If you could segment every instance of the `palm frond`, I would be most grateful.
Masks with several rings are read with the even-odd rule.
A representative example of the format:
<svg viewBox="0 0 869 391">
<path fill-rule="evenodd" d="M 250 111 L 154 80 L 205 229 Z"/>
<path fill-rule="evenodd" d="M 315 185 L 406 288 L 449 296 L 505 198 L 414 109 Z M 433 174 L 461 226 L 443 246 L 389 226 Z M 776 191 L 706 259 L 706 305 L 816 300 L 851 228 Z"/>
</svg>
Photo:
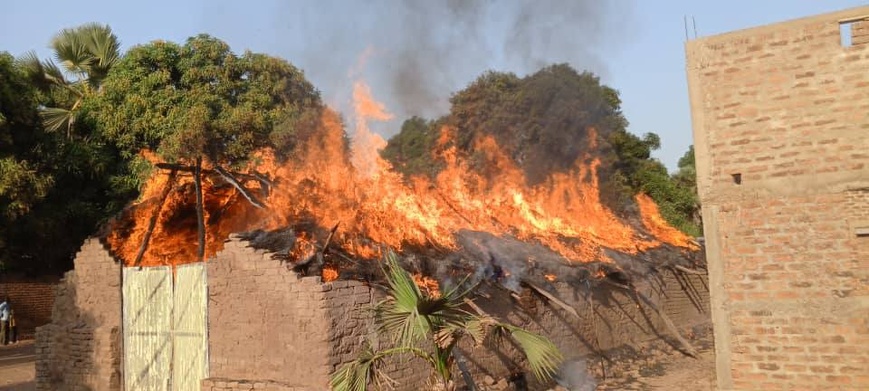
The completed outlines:
<svg viewBox="0 0 869 391">
<path fill-rule="evenodd" d="M 65 70 L 81 79 L 87 78 L 87 69 L 93 60 L 93 56 L 89 53 L 77 28 L 69 28 L 59 31 L 53 38 L 50 45 L 54 52 L 55 58 L 58 62 Z"/>
<path fill-rule="evenodd" d="M 43 121 L 43 125 L 47 131 L 54 132 L 63 130 L 69 133 L 74 125 L 75 119 L 75 114 L 71 111 L 66 109 L 53 107 L 42 108 L 39 114 Z"/>
<path fill-rule="evenodd" d="M 444 335 L 440 330 L 447 329 L 453 330 L 461 328 L 467 318 L 472 315 L 462 309 L 463 299 L 467 292 L 457 287 L 449 290 L 437 297 L 424 293 L 416 284 L 410 274 L 400 266 L 394 253 L 388 253 L 385 258 L 385 268 L 384 272 L 390 291 L 390 296 L 378 305 L 376 312 L 382 332 L 393 337 L 392 342 L 398 346 L 411 346 L 430 335 Z"/>
<path fill-rule="evenodd" d="M 104 77 L 108 74 L 108 70 L 117 62 L 120 56 L 120 43 L 117 37 L 112 31 L 111 26 L 95 23 L 91 23 L 79 27 L 78 33 L 87 51 L 92 57 L 89 68 L 87 69 L 88 77 L 92 85 L 98 85 Z"/>
<path fill-rule="evenodd" d="M 371 376 L 374 354 L 370 347 L 366 347 L 357 359 L 343 366 L 331 377 L 330 382 L 332 390 L 337 391 L 366 391 Z"/>
<path fill-rule="evenodd" d="M 557 371 L 559 366 L 563 361 L 563 356 L 556 346 L 547 338 L 543 336 L 513 325 L 497 323 L 494 327 L 507 331 L 510 335 L 519 345 L 527 359 L 531 370 L 538 379 L 545 380 L 552 378 Z"/>
<path fill-rule="evenodd" d="M 411 347 L 402 347 L 375 352 L 371 349 L 370 345 L 366 345 L 355 360 L 345 365 L 333 374 L 330 380 L 330 384 L 333 391 L 366 391 L 369 383 L 374 383 L 380 388 L 393 386 L 396 382 L 385 375 L 386 374 L 379 370 L 378 365 L 382 360 L 392 356 L 409 354 L 425 360 L 430 363 L 432 363 L 433 358 L 427 353 L 419 349 Z"/>
<path fill-rule="evenodd" d="M 42 77 L 44 73 L 42 62 L 34 51 L 28 51 L 16 59 L 16 63 L 19 68 L 29 77 Z"/>
<path fill-rule="evenodd" d="M 410 346 L 422 339 L 432 330 L 425 317 L 420 314 L 419 310 L 424 300 L 423 294 L 413 281 L 411 276 L 399 265 L 395 253 L 386 254 L 384 273 L 390 290 L 390 297 L 378 304 L 376 311 L 379 321 L 379 326 L 384 333 L 393 337 L 393 343 L 397 346 Z"/>
<path fill-rule="evenodd" d="M 25 74 L 30 81 L 38 88 L 43 91 L 47 91 L 53 86 L 63 86 L 69 84 L 65 78 L 62 71 L 58 68 L 56 64 L 49 60 L 40 60 L 34 51 L 30 51 L 19 57 L 16 61 L 18 66 Z"/>
</svg>

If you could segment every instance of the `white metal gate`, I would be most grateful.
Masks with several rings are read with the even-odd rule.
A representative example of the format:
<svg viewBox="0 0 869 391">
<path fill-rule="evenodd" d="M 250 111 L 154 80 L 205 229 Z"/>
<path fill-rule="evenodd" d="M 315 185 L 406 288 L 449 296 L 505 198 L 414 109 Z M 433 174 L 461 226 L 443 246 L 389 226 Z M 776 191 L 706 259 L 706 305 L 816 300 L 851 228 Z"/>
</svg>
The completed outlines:
<svg viewBox="0 0 869 391">
<path fill-rule="evenodd" d="M 123 277 L 124 384 L 127 391 L 199 391 L 201 380 L 207 376 L 207 284 L 204 264 L 196 263 L 176 267 L 174 278 L 170 267 L 124 268 Z"/>
</svg>

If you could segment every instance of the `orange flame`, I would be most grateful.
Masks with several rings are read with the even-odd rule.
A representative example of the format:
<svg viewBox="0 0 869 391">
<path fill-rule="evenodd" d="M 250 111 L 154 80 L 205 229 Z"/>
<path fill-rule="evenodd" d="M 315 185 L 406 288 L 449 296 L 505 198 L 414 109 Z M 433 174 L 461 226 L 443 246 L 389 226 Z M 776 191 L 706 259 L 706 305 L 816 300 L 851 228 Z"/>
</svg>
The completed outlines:
<svg viewBox="0 0 869 391">
<path fill-rule="evenodd" d="M 539 242 L 575 262 L 606 260 L 603 247 L 633 254 L 657 246 L 662 242 L 695 249 L 689 239 L 664 222 L 652 200 L 642 196 L 637 197 L 646 227 L 656 238 L 650 239 L 617 217 L 601 204 L 597 171 L 601 162 L 590 155 L 578 160 L 570 172 L 554 174 L 538 185 L 529 188 L 523 172 L 502 150 L 492 137 L 480 137 L 474 144 L 476 152 L 485 160 L 488 171 L 483 174 L 474 171 L 455 147 L 455 129 L 444 127 L 438 140 L 436 157 L 447 164 L 434 180 L 418 177 L 406 182 L 377 152 L 386 142 L 368 129 L 368 120 L 385 121 L 391 117 L 382 104 L 374 100 L 367 85 L 358 81 L 354 86 L 355 135 L 350 159 L 345 155 L 343 126 L 336 112 L 324 110 L 318 127 L 287 162 L 280 164 L 271 150 L 259 150 L 249 169 L 277 179 L 264 201 L 267 208 L 256 209 L 234 188 L 208 175 L 203 179 L 207 239 L 206 256 L 214 256 L 230 233 L 260 229 L 275 229 L 310 220 L 324 227 L 340 222 L 340 228 L 332 240 L 356 255 L 365 258 L 379 258 L 382 246 L 400 250 L 407 245 L 436 246 L 447 249 L 456 249 L 455 232 L 464 229 L 514 235 L 523 240 Z M 197 226 L 191 174 L 179 173 L 176 185 L 157 215 L 158 220 L 142 265 L 180 264 L 194 261 L 197 244 Z M 128 263 L 135 259 L 151 219 L 160 207 L 159 199 L 169 180 L 165 172 L 156 172 L 145 185 L 141 199 L 107 238 L 113 251 Z M 299 237 L 291 255 L 294 259 L 304 259 L 316 251 L 313 238 Z M 263 190 L 256 180 L 242 178 L 243 185 L 256 195 Z M 323 270 L 323 279 L 337 277 L 337 270 Z M 588 139 L 595 140 L 596 134 L 592 128 Z"/>
<path fill-rule="evenodd" d="M 327 266 L 323 268 L 322 273 L 322 281 L 325 282 L 329 282 L 337 280 L 339 276 L 338 270 L 333 267 L 329 266 Z"/>
<path fill-rule="evenodd" d="M 635 199 L 640 209 L 642 220 L 645 227 L 660 240 L 664 242 L 675 246 L 687 248 L 693 250 L 700 249 L 694 240 L 687 235 L 671 226 L 660 214 L 657 204 L 648 196 L 644 194 L 637 194 Z"/>
<path fill-rule="evenodd" d="M 436 298 L 440 296 L 439 284 L 435 279 L 425 276 L 424 276 L 419 273 L 412 274 L 413 282 L 422 290 L 429 295 Z"/>
</svg>

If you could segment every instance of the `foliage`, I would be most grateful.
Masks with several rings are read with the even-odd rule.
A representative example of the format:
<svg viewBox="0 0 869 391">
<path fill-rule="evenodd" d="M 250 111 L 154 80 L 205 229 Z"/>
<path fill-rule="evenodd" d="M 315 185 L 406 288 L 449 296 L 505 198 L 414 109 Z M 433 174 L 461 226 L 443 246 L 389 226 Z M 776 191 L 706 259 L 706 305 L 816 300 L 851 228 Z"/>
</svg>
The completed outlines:
<svg viewBox="0 0 869 391">
<path fill-rule="evenodd" d="M 412 117 L 404 122 L 399 133 L 392 137 L 387 145 L 381 152 L 381 156 L 392 163 L 395 170 L 407 176 L 422 175 L 433 177 L 441 167 L 441 163 L 434 158 L 433 153 L 439 132 L 439 127 L 437 123 L 418 117 Z"/>
<path fill-rule="evenodd" d="M 95 23 L 89 23 L 74 28 L 64 29 L 55 35 L 51 42 L 55 57 L 60 63 L 60 67 L 50 60 L 40 60 L 32 51 L 21 58 L 20 62 L 35 86 L 53 98 L 53 105 L 44 106 L 40 111 L 45 129 L 49 131 L 65 130 L 68 137 L 72 137 L 82 102 L 98 92 L 102 81 L 119 58 L 120 42 L 109 26 Z"/>
<path fill-rule="evenodd" d="M 282 59 L 248 52 L 240 56 L 233 54 L 225 42 L 207 35 L 190 37 L 184 45 L 158 41 L 132 48 L 117 64 L 103 82 L 103 93 L 85 104 L 94 123 L 104 135 L 130 157 L 143 149 L 155 150 L 165 161 L 189 163 L 203 157 L 213 163 L 231 166 L 244 164 L 256 149 L 267 146 L 286 145 L 289 131 L 285 126 L 281 132 L 274 132 L 278 123 L 288 123 L 320 108 L 319 94 L 298 69 Z"/>
<path fill-rule="evenodd" d="M 523 78 L 507 73 L 487 72 L 466 88 L 453 96 L 449 122 L 457 127 L 459 134 L 458 146 L 460 150 L 473 154 L 473 142 L 483 136 L 492 136 L 498 144 L 525 172 L 530 184 L 538 183 L 554 172 L 574 169 L 577 161 L 598 153 L 593 146 L 598 143 L 597 139 L 624 128 L 627 122 L 612 101 L 617 95 L 616 91 L 600 84 L 599 78 L 588 72 L 578 73 L 565 63 L 546 67 L 535 73 Z"/>
<path fill-rule="evenodd" d="M 30 70 L 6 54 L 0 54 L 0 262 L 4 262 L 7 270 L 39 274 L 54 274 L 70 269 L 72 257 L 84 238 L 93 233 L 99 223 L 118 210 L 129 198 L 130 194 L 123 189 L 112 185 L 111 181 L 120 165 L 117 153 L 95 137 L 90 136 L 90 130 L 81 124 L 75 124 L 76 133 L 85 137 L 69 138 L 62 133 L 45 131 L 37 108 L 52 100 L 58 89 L 39 90 L 31 77 Z"/>
<path fill-rule="evenodd" d="M 678 170 L 672 177 L 673 182 L 691 196 L 691 200 L 686 201 L 681 212 L 689 217 L 691 227 L 696 227 L 696 231 L 684 231 L 698 236 L 702 235 L 702 228 L 701 207 L 697 185 L 697 175 L 695 163 L 694 146 L 690 145 L 689 150 L 678 160 Z"/>
<path fill-rule="evenodd" d="M 31 151 L 35 143 L 34 129 L 38 127 L 36 107 L 32 88 L 26 81 L 23 74 L 14 66 L 12 57 L 5 53 L 0 53 L 0 218 L 5 219 L 3 227 L 29 211 L 33 204 L 44 198 L 53 181 L 53 177 L 39 169 L 39 156 Z"/>
<path fill-rule="evenodd" d="M 639 137 L 627 130 L 628 122 L 621 110 L 621 102 L 618 91 L 600 83 L 599 78 L 588 72 L 579 73 L 565 63 L 546 67 L 531 75 L 521 78 L 512 73 L 488 72 L 451 97 L 451 113 L 435 122 L 413 117 L 405 122 L 400 133 L 390 139 L 382 155 L 406 176 L 423 174 L 433 177 L 442 166 L 432 153 L 440 133 L 440 124 L 449 124 L 457 129 L 456 146 L 478 172 L 485 174 L 490 167 L 474 152 L 474 143 L 482 137 L 493 137 L 499 145 L 525 173 L 530 185 L 538 183 L 554 172 L 574 169 L 576 162 L 596 158 L 601 161 L 599 171 L 601 199 L 610 209 L 627 216 L 635 213 L 634 195 L 646 191 L 658 204 L 665 219 L 680 230 L 692 235 L 699 234 L 698 203 L 693 178 L 693 160 L 680 165 L 680 172 L 671 178 L 662 163 L 652 157 L 652 152 L 660 148 L 661 138 L 652 132 Z"/>
<path fill-rule="evenodd" d="M 551 341 L 542 336 L 512 325 L 501 323 L 487 315 L 470 313 L 463 308 L 470 290 L 460 288 L 465 284 L 458 284 L 437 297 L 422 291 L 414 282 L 410 274 L 400 266 L 395 255 L 389 252 L 384 262 L 386 266 L 387 298 L 375 305 L 375 317 L 380 335 L 386 336 L 391 347 L 383 350 L 376 350 L 367 346 L 357 359 L 338 370 L 331 379 L 332 389 L 338 391 L 365 391 L 370 382 L 380 386 L 390 381 L 377 370 L 384 359 L 398 355 L 409 355 L 425 361 L 431 366 L 441 387 L 446 390 L 452 387 L 452 372 L 455 362 L 454 349 L 462 338 L 469 337 L 479 346 L 490 336 L 498 334 L 513 338 L 526 356 L 531 370 L 540 379 L 551 379 L 562 360 L 561 354 Z"/>
</svg>

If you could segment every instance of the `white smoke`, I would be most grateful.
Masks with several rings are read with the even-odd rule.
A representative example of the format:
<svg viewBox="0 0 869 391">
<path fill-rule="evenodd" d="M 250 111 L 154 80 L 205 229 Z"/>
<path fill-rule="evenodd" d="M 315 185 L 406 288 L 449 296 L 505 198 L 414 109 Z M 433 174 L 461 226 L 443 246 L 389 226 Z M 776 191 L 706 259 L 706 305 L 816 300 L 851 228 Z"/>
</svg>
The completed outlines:
<svg viewBox="0 0 869 391">
<path fill-rule="evenodd" d="M 566 361 L 562 364 L 557 375 L 557 383 L 561 386 L 571 391 L 594 391 L 597 386 L 595 379 L 589 372 L 587 368 L 587 361 L 583 358 L 575 358 Z"/>
</svg>

